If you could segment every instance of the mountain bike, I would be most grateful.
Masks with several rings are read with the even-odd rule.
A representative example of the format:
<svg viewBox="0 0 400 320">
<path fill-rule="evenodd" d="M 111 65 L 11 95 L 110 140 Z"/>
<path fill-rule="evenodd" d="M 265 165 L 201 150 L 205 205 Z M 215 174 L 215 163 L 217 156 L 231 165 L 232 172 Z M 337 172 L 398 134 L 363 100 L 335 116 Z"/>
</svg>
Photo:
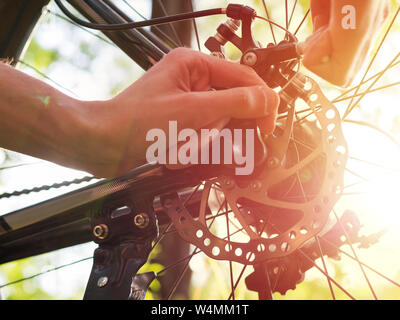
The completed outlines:
<svg viewBox="0 0 400 320">
<path fill-rule="evenodd" d="M 297 35 L 309 17 L 309 9 L 300 14 L 298 1 L 285 1 L 284 25 L 276 24 L 266 2 L 262 1 L 265 18 L 250 7 L 240 4 L 229 4 L 222 8 L 194 10 L 191 1 L 183 1 L 187 11 L 169 15 L 163 3 L 159 1 L 160 16 L 135 23 L 127 10 L 135 10 L 133 2 L 104 0 L 56 0 L 61 11 L 57 16 L 87 30 L 101 30 L 111 44 L 117 46 L 144 70 L 148 70 L 165 55 L 183 43 L 172 23 L 185 21 L 189 33 L 194 33 L 197 48 L 223 59 L 229 58 L 224 49 L 232 45 L 241 63 L 253 68 L 270 87 L 278 91 L 281 99 L 277 126 L 273 135 L 266 137 L 258 135 L 259 155 L 255 172 L 246 178 L 235 176 L 231 166 L 192 166 L 177 170 L 155 163 L 149 163 L 117 178 L 103 179 L 73 191 L 0 217 L 0 264 L 92 241 L 98 245 L 93 255 L 93 265 L 83 299 L 144 299 L 150 284 L 170 273 L 174 278 L 171 288 L 163 298 L 173 298 L 188 269 L 192 258 L 200 254 L 226 264 L 229 286 L 225 297 L 235 299 L 237 286 L 243 281 L 246 289 L 256 293 L 259 299 L 272 299 L 300 286 L 309 272 L 317 271 L 325 277 L 331 297 L 356 299 L 355 295 L 335 278 L 329 265 L 331 260 L 341 257 L 354 261 L 362 276 L 372 297 L 376 299 L 380 297 L 371 280 L 371 273 L 396 287 L 400 287 L 398 282 L 360 259 L 356 245 L 368 252 L 385 234 L 379 230 L 363 236 L 359 213 L 338 206 L 338 201 L 352 194 L 346 191 L 368 180 L 349 167 L 349 163 L 358 166 L 383 167 L 368 157 L 358 158 L 352 155 L 343 127 L 349 126 L 371 131 L 389 141 L 394 155 L 399 147 L 394 138 L 376 125 L 349 117 L 367 95 L 398 85 L 393 81 L 376 89 L 375 84 L 399 64 L 399 52 L 383 70 L 368 78 L 368 74 L 385 41 L 395 34 L 395 24 L 400 6 L 396 7 L 363 77 L 357 86 L 344 90 L 332 102 L 325 94 L 326 83 L 303 70 L 297 46 Z M 4 20 L 2 56 L 12 58 L 15 64 L 23 63 L 22 56 L 30 35 L 40 15 L 49 13 L 47 0 L 31 2 L 19 1 L 23 9 Z M 139 272 L 157 247 L 173 235 L 190 245 L 190 252 L 158 271 Z M 81 179 L 0 195 L 4 198 L 92 181 L 96 177 L 85 177 Z M 201 44 L 198 21 L 212 15 L 220 22 L 213 33 Z M 272 43 L 260 43 L 253 34 L 255 20 L 264 23 L 264 33 L 270 32 Z M 350 174 L 357 181 L 349 182 L 344 173 Z M 240 126 L 255 126 L 250 123 L 235 123 Z M 384 166 L 383 170 L 393 172 L 398 170 Z M 299 21 L 296 29 L 291 32 L 294 21 Z M 236 275 L 234 266 L 241 266 Z M 160 27 L 167 24 L 171 30 Z"/>
</svg>

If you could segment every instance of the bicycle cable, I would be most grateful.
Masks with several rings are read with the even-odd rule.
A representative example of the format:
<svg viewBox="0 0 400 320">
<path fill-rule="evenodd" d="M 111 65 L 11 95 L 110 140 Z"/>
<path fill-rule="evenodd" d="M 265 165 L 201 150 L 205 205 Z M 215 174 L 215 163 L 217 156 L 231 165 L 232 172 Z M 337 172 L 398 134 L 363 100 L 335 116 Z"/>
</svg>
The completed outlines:
<svg viewBox="0 0 400 320">
<path fill-rule="evenodd" d="M 222 8 L 212 9 L 205 10 L 187 13 L 183 13 L 164 17 L 155 18 L 143 21 L 135 22 L 131 22 L 115 24 L 101 24 L 91 23 L 83 20 L 77 17 L 72 13 L 63 5 L 61 0 L 55 0 L 56 4 L 65 15 L 73 21 L 78 24 L 85 27 L 92 29 L 104 31 L 116 31 L 121 30 L 134 29 L 142 27 L 152 26 L 190 19 L 214 15 L 221 14 L 225 14 L 226 9 Z"/>
</svg>

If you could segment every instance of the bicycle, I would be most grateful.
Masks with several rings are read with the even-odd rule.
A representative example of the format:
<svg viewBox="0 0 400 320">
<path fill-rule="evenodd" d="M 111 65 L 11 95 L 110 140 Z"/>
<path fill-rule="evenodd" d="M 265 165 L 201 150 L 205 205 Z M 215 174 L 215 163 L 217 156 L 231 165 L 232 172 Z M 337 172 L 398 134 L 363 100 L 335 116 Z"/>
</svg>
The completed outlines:
<svg viewBox="0 0 400 320">
<path fill-rule="evenodd" d="M 326 257 L 349 256 L 357 262 L 374 298 L 378 297 L 365 271 L 371 267 L 359 260 L 354 248 L 355 243 L 367 248 L 379 240 L 381 233 L 359 236 L 361 225 L 355 213 L 347 212 L 339 217 L 334 210 L 335 223 L 330 222 L 329 217 L 336 203 L 344 194 L 344 174 L 349 155 L 349 149 L 342 131 L 342 118 L 337 108 L 326 98 L 319 85 L 312 77 L 300 73 L 300 57 L 296 49 L 296 34 L 308 16 L 308 10 L 294 34 L 288 30 L 296 8 L 297 0 L 290 12 L 285 0 L 286 28 L 271 21 L 264 1 L 267 18 L 260 17 L 250 7 L 230 5 L 226 8 L 198 11 L 136 23 L 112 1 L 69 0 L 70 5 L 91 22 L 86 22 L 78 18 L 57 1 L 64 14 L 79 25 L 103 30 L 106 36 L 145 70 L 173 48 L 178 46 L 177 41 L 160 29 L 147 30 L 141 27 L 152 24 L 167 23 L 181 19 L 191 19 L 211 15 L 226 15 L 214 35 L 209 37 L 205 45 L 211 54 L 225 58 L 223 48 L 228 42 L 241 52 L 241 62 L 254 68 L 272 88 L 281 88 L 280 122 L 274 136 L 266 139 L 259 138 L 260 145 L 269 151 L 250 180 L 233 178 L 231 168 L 197 166 L 174 171 L 155 163 L 140 167 L 121 177 L 101 181 L 34 206 L 5 215 L 0 220 L 0 250 L 2 263 L 90 241 L 96 242 L 99 246 L 94 255 L 94 263 L 85 294 L 85 299 L 143 299 L 151 281 L 181 263 L 185 266 L 168 295 L 172 297 L 192 257 L 201 251 L 213 259 L 229 262 L 231 288 L 228 299 L 235 299 L 235 289 L 249 267 L 254 269 L 245 278 L 247 289 L 256 292 L 260 299 L 272 299 L 274 292 L 284 294 L 302 282 L 306 272 L 313 267 L 326 277 L 332 298 L 336 297 L 335 286 L 351 299 L 355 297 L 328 273 Z M 158 272 L 136 273 L 146 263 L 153 248 L 175 230 L 180 237 L 195 246 L 193 252 Z M 364 76 L 360 83 L 370 85 L 363 93 L 359 85 L 347 91 L 334 100 L 352 100 L 344 114 L 351 112 L 355 106 L 372 88 L 388 69 L 398 64 L 397 54 L 384 71 L 368 79 Z M 283 30 L 284 38 L 263 48 L 253 39 L 252 26 L 254 19 L 262 19 L 268 25 L 275 41 L 275 28 Z M 11 43 L 5 52 L 8 56 L 17 58 L 24 45 L 24 40 L 19 43 Z M 35 2 L 36 12 L 24 28 L 28 31 L 46 1 Z M 233 279 L 233 262 L 243 265 L 237 280 Z M 92 177 L 60 184 L 53 187 L 91 181 Z M 395 286 L 400 286 L 397 282 L 372 269 Z M 345 243 L 351 247 L 352 256 L 341 248 Z M 389 33 L 398 13 L 398 9 L 384 38 Z M 297 105 L 297 100 L 303 100 L 307 105 Z M 235 34 L 241 28 L 241 38 Z M 220 228 L 221 223 L 225 225 L 226 231 Z M 46 186 L 33 191 L 50 188 Z"/>
</svg>

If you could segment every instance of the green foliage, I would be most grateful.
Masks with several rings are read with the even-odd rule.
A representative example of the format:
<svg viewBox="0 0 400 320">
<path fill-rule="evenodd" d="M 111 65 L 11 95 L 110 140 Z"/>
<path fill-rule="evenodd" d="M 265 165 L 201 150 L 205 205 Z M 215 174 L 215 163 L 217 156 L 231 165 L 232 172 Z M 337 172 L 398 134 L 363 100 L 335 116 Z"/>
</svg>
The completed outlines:
<svg viewBox="0 0 400 320">
<path fill-rule="evenodd" d="M 16 300 L 31 300 L 33 299 L 38 300 L 51 299 L 52 297 L 42 289 L 37 279 L 33 279 L 13 284 L 2 289 L 2 293 L 3 299 Z M 31 259 L 24 259 L 19 261 L 8 263 L 0 267 L 0 275 L 6 275 L 6 284 L 23 278 L 31 274 L 39 273 L 46 263 L 45 259 L 37 260 L 35 261 Z"/>
<path fill-rule="evenodd" d="M 24 61 L 29 64 L 32 65 L 41 70 L 47 70 L 51 63 L 58 61 L 59 57 L 59 52 L 56 50 L 52 50 L 46 49 L 39 45 L 35 38 L 33 38 L 27 49 L 26 53 L 24 57 Z"/>
</svg>

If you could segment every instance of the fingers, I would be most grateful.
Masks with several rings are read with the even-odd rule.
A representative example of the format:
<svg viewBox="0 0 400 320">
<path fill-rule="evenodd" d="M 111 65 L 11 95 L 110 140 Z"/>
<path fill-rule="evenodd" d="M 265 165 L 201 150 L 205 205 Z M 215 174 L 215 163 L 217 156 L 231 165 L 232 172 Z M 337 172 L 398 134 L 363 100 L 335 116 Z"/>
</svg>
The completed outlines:
<svg viewBox="0 0 400 320">
<path fill-rule="evenodd" d="M 221 90 L 193 90 L 193 82 L 191 91 L 181 95 L 178 104 L 185 107 L 179 115 L 187 124 L 194 128 L 199 128 L 206 124 L 221 118 L 252 119 L 257 119 L 262 118 L 261 125 L 264 134 L 268 134 L 272 132 L 275 125 L 276 115 L 279 104 L 279 97 L 277 93 L 268 87 L 262 79 L 257 75 L 255 71 L 248 67 L 187 49 L 177 49 L 169 54 L 171 62 L 178 61 L 177 67 L 183 65 L 185 74 L 190 73 L 193 81 L 199 83 L 199 74 L 204 75 L 201 81 L 203 84 L 197 87 L 204 87 L 204 81 L 208 81 L 210 88 L 218 88 Z M 198 117 L 192 115 L 198 113 Z"/>
<path fill-rule="evenodd" d="M 207 79 L 209 86 L 215 88 L 226 88 L 245 87 L 259 85 L 265 85 L 264 81 L 260 78 L 254 70 L 249 67 L 212 56 L 185 48 L 177 48 L 167 55 L 172 63 L 176 62 L 177 66 L 185 68 L 189 73 L 198 75 L 201 74 L 203 79 Z"/>
<path fill-rule="evenodd" d="M 303 62 L 306 67 L 309 68 L 316 65 L 320 65 L 329 62 L 330 57 L 332 54 L 332 45 L 330 39 L 329 29 L 326 28 L 321 29 L 306 40 L 306 42 L 302 44 L 302 49 L 304 53 Z"/>
<path fill-rule="evenodd" d="M 257 125 L 260 130 L 262 136 L 269 135 L 273 133 L 275 129 L 277 114 L 272 114 L 268 116 L 263 118 L 257 119 Z"/>
<path fill-rule="evenodd" d="M 278 94 L 264 84 L 256 86 L 235 88 L 215 91 L 196 93 L 192 93 L 188 100 L 193 102 L 190 105 L 192 110 L 201 110 L 203 116 L 207 117 L 211 120 L 216 118 L 229 117 L 239 119 L 250 119 L 263 118 L 272 115 L 274 118 L 279 105 L 279 98 Z"/>
<path fill-rule="evenodd" d="M 349 48 L 337 51 L 334 52 L 332 36 L 328 27 L 323 27 L 306 40 L 306 42 L 301 44 L 299 50 L 303 50 L 303 63 L 305 67 L 315 74 L 335 85 L 345 87 L 350 84 L 355 74 L 355 70 L 352 67 L 355 53 Z"/>
</svg>

